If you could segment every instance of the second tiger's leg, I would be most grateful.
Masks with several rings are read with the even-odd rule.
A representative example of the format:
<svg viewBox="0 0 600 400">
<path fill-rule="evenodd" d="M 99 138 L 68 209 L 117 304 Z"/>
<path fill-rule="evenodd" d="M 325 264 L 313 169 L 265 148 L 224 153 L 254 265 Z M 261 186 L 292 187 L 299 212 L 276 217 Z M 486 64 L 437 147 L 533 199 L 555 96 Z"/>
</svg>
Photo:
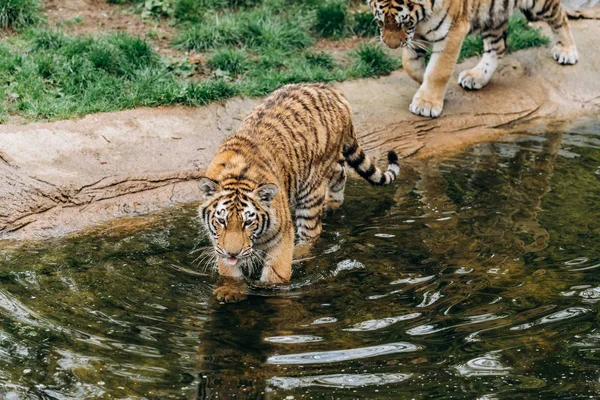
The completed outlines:
<svg viewBox="0 0 600 400">
<path fill-rule="evenodd" d="M 422 83 L 424 76 L 426 67 L 425 62 L 425 50 L 418 48 L 404 47 L 402 53 L 402 62 L 403 68 L 412 79 L 418 83 Z"/>
<path fill-rule="evenodd" d="M 495 28 L 485 29 L 482 33 L 484 44 L 484 53 L 479 63 L 473 68 L 462 72 L 459 76 L 458 82 L 461 87 L 470 90 L 477 90 L 482 88 L 488 84 L 498 65 L 499 61 L 506 52 L 506 38 L 508 25 L 506 20 Z"/>
<path fill-rule="evenodd" d="M 431 58 L 426 68 L 423 83 L 415 95 L 409 108 L 412 113 L 426 117 L 430 117 L 435 118 L 439 117 L 443 110 L 444 100 L 447 84 L 455 66 L 463 41 L 471 27 L 466 20 L 461 20 L 451 26 L 445 38 L 440 40 L 434 44 Z"/>
<path fill-rule="evenodd" d="M 579 58 L 577 48 L 573 38 L 568 19 L 566 14 L 561 4 L 560 0 L 545 0 L 539 1 L 529 0 L 525 0 L 522 10 L 527 19 L 531 21 L 536 21 L 543 20 L 547 22 L 552 30 L 556 41 L 552 51 L 553 58 L 560 64 L 566 65 L 571 64 L 576 64 Z"/>
</svg>

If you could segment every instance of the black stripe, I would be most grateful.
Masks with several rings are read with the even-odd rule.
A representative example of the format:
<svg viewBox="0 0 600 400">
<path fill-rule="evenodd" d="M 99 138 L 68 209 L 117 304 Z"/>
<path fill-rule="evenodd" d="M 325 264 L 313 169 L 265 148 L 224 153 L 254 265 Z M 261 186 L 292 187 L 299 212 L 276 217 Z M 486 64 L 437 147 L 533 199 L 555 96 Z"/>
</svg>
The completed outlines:
<svg viewBox="0 0 600 400">
<path fill-rule="evenodd" d="M 364 178 L 369 179 L 376 173 L 377 169 L 375 166 L 376 165 L 371 164 L 368 169 L 363 172 L 363 177 L 366 177 Z"/>
<path fill-rule="evenodd" d="M 313 199 L 310 200 L 310 202 L 303 203 L 302 205 L 297 207 L 297 209 L 304 209 L 308 210 L 320 205 L 322 205 L 324 201 L 324 197 L 322 196 L 318 196 Z"/>
<path fill-rule="evenodd" d="M 321 217 L 319 212 L 318 212 L 313 215 L 308 217 L 304 216 L 296 216 L 296 220 L 311 221 L 313 221 Z"/>
<path fill-rule="evenodd" d="M 504 39 L 504 37 L 502 36 L 500 36 L 498 37 L 492 41 L 491 40 L 490 45 L 494 45 L 499 43 L 500 41 Z"/>
<path fill-rule="evenodd" d="M 345 159 L 348 159 L 349 156 L 354 154 L 358 150 L 358 146 L 359 147 L 357 142 L 355 142 L 351 145 L 344 145 L 343 151 L 343 155 Z"/>
<path fill-rule="evenodd" d="M 426 36 L 431 33 L 436 31 L 442 26 L 446 19 L 448 15 L 449 11 L 447 8 L 444 16 L 436 26 L 424 34 Z"/>
<path fill-rule="evenodd" d="M 365 159 L 365 154 L 361 149 L 360 151 L 357 158 L 350 159 L 349 157 L 348 160 L 347 160 L 350 166 L 351 166 L 358 171 L 359 166 L 360 166 Z"/>
</svg>

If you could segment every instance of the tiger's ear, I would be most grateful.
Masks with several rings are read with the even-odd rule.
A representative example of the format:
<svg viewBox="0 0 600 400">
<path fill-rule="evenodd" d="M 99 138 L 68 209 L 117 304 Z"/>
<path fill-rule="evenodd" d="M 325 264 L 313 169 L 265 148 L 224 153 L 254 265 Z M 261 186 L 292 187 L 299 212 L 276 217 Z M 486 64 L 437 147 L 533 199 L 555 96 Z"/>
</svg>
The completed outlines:
<svg viewBox="0 0 600 400">
<path fill-rule="evenodd" d="M 216 193 L 221 190 L 220 185 L 215 181 L 209 178 L 205 177 L 200 180 L 199 185 L 199 186 L 205 197 L 211 197 Z"/>
<path fill-rule="evenodd" d="M 279 192 L 278 187 L 274 184 L 268 183 L 270 184 L 264 184 L 258 187 L 254 192 L 256 197 L 261 204 L 269 207 L 273 199 Z"/>
</svg>

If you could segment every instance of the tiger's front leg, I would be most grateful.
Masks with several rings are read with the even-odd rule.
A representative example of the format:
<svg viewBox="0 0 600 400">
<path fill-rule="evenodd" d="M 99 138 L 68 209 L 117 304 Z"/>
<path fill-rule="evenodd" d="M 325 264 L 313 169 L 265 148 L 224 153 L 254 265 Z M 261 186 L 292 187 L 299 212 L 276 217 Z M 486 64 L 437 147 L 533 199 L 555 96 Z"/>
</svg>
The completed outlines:
<svg viewBox="0 0 600 400">
<path fill-rule="evenodd" d="M 288 282 L 291 278 L 292 266 L 292 261 L 294 249 L 294 232 L 292 223 L 290 220 L 282 231 L 280 240 L 272 247 L 261 253 L 264 259 L 264 264 L 260 280 L 263 284 L 279 284 Z"/>
<path fill-rule="evenodd" d="M 407 46 L 403 48 L 402 55 L 402 64 L 403 68 L 412 79 L 420 84 L 423 83 L 423 80 L 425 72 L 425 51 L 418 48 L 419 49 L 412 48 Z"/>
<path fill-rule="evenodd" d="M 423 83 L 415 95 L 409 108 L 412 113 L 422 116 L 436 118 L 440 116 L 443 109 L 446 87 L 458 58 L 463 41 L 469 30 L 469 24 L 465 21 L 459 21 L 451 27 L 445 39 L 441 40 L 434 44 L 432 56 L 426 69 Z"/>
</svg>

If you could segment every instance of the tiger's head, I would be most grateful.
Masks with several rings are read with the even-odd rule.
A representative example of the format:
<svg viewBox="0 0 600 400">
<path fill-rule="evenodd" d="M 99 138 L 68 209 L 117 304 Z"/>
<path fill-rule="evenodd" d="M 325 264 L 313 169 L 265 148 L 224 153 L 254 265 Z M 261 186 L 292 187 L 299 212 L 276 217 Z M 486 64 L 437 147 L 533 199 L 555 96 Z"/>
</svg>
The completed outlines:
<svg viewBox="0 0 600 400">
<path fill-rule="evenodd" d="M 277 220 L 272 206 L 273 200 L 278 192 L 278 187 L 274 184 L 264 184 L 252 189 L 245 184 L 228 183 L 224 186 L 212 179 L 205 177 L 200 180 L 200 188 L 205 197 L 205 201 L 200 207 L 200 214 L 205 227 L 213 243 L 216 253 L 227 264 L 234 266 L 240 261 L 250 257 L 254 251 L 254 244 L 264 235 L 277 227 Z"/>
<path fill-rule="evenodd" d="M 382 41 L 390 48 L 395 49 L 401 46 L 404 47 L 409 46 L 414 37 L 416 25 L 431 14 L 432 6 L 431 0 L 370 0 L 369 2 L 376 21 L 380 29 L 381 37 Z"/>
</svg>

